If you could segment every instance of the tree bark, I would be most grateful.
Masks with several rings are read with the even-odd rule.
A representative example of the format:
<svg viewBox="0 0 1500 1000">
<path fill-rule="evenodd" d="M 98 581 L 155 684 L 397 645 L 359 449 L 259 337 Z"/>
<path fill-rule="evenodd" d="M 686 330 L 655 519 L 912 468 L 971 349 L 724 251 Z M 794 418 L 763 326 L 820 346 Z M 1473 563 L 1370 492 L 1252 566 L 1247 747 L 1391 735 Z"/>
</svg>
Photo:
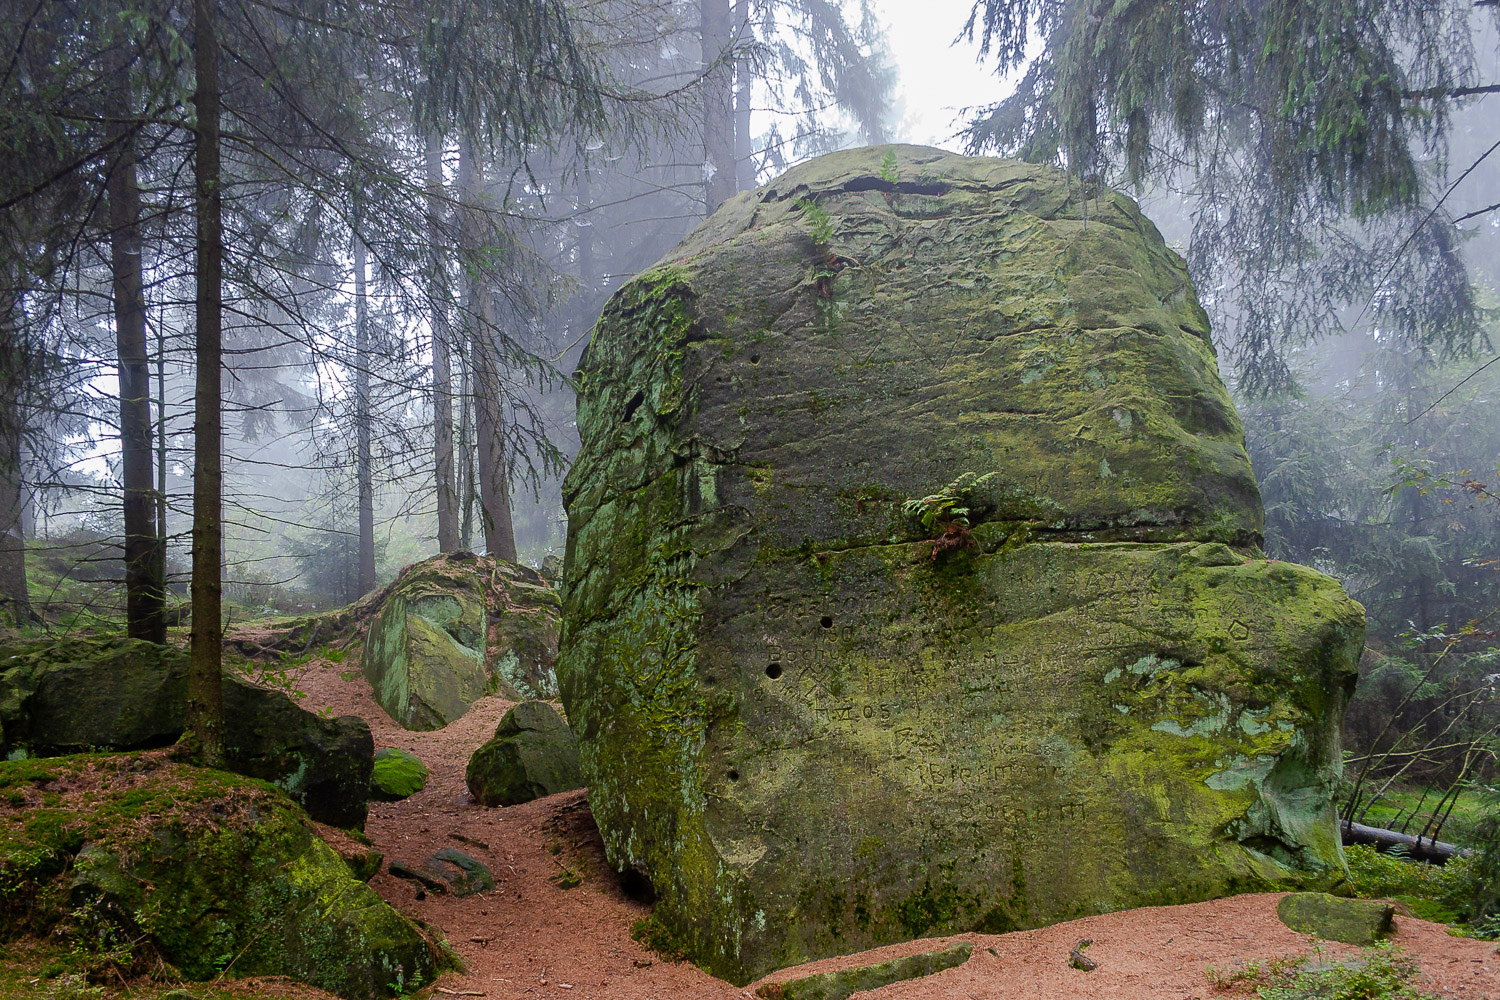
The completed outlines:
<svg viewBox="0 0 1500 1000">
<path fill-rule="evenodd" d="M 448 314 L 448 290 L 443 271 L 443 256 L 439 249 L 446 241 L 442 226 L 442 194 L 443 184 L 440 138 L 434 136 L 429 138 L 426 151 L 427 213 L 429 240 L 432 250 L 432 274 L 429 296 L 431 301 L 434 458 L 436 488 L 438 545 L 440 552 L 452 552 L 460 548 L 458 500 L 455 484 L 453 443 L 452 378 Z"/>
<path fill-rule="evenodd" d="M 702 83 L 703 101 L 704 190 L 706 214 L 711 214 L 736 190 L 734 112 L 734 67 L 729 55 L 731 43 L 730 0 L 699 0 L 702 69 L 705 76 Z"/>
<path fill-rule="evenodd" d="M 482 322 L 474 328 L 471 343 L 474 373 L 475 428 L 480 505 L 487 552 L 490 556 L 512 562 L 517 560 L 504 439 L 504 404 L 498 367 L 491 341 L 494 319 L 490 291 L 482 288 L 480 296 Z"/>
<path fill-rule="evenodd" d="M 457 453 L 459 457 L 458 472 L 458 494 L 461 499 L 461 518 L 460 533 L 461 547 L 466 550 L 473 549 L 473 514 L 475 486 L 472 439 L 473 433 L 472 407 L 473 383 L 466 353 L 461 351 L 458 356 L 460 363 L 460 410 Z"/>
<path fill-rule="evenodd" d="M 163 597 L 166 593 L 166 557 L 168 536 L 167 469 L 167 437 L 165 387 L 165 358 L 166 352 L 164 331 L 158 326 L 156 337 L 156 399 L 157 413 L 155 425 L 157 450 L 156 455 L 156 497 L 157 509 L 156 524 L 158 532 L 156 556 L 159 576 L 163 583 Z"/>
<path fill-rule="evenodd" d="M 116 327 L 120 415 L 127 632 L 130 637 L 161 644 L 165 642 L 164 583 L 157 554 L 158 542 L 153 494 L 151 396 L 149 364 L 146 342 L 146 310 L 143 292 L 140 211 L 135 140 L 128 135 L 122 140 L 120 158 L 108 180 L 114 318 Z"/>
<path fill-rule="evenodd" d="M 374 515 L 373 508 L 373 478 L 371 444 L 370 374 L 371 360 L 366 279 L 367 257 L 365 244 L 356 231 L 353 241 L 356 328 L 355 361 L 355 384 L 356 464 L 358 499 L 358 557 L 357 596 L 362 596 L 375 589 Z"/>
<path fill-rule="evenodd" d="M 1418 860 L 1442 864 L 1462 853 L 1455 845 L 1386 829 L 1378 828 L 1343 820 L 1341 824 L 1342 843 L 1347 844 L 1365 844 L 1373 846 L 1382 851 L 1404 848 L 1410 857 Z"/>
<path fill-rule="evenodd" d="M 194 0 L 195 95 L 195 200 L 197 232 L 194 452 L 194 499 L 192 541 L 192 620 L 186 727 L 197 757 L 205 766 L 220 767 L 224 764 L 222 677 L 222 284 L 223 261 L 220 150 L 220 108 L 215 0 Z"/>
<path fill-rule="evenodd" d="M 736 191 L 748 190 L 756 186 L 756 182 L 751 145 L 751 120 L 753 68 L 749 59 L 740 58 L 735 61 L 734 74 L 734 147 Z M 751 37 L 749 0 L 735 0 L 733 18 L 739 46 L 747 44 Z"/>
<path fill-rule="evenodd" d="M 480 278 L 470 277 L 468 281 L 469 355 L 473 381 L 478 490 L 480 517 L 488 556 L 515 562 L 517 557 L 509 493 L 508 472 L 504 449 L 504 409 L 498 360 L 493 345 L 494 332 L 497 326 L 493 292 Z M 483 167 L 472 144 L 466 142 L 460 162 L 460 183 L 467 211 L 478 213 L 482 195 Z M 477 250 L 480 227 L 471 215 L 469 246 L 471 251 Z"/>
<path fill-rule="evenodd" d="M 0 622 L 9 618 L 17 626 L 27 623 L 32 617 L 25 567 L 25 543 L 23 521 L 25 501 L 22 480 L 21 441 L 23 422 L 21 391 L 25 369 L 18 317 L 20 310 L 19 293 L 13 289 L 0 289 Z"/>
</svg>

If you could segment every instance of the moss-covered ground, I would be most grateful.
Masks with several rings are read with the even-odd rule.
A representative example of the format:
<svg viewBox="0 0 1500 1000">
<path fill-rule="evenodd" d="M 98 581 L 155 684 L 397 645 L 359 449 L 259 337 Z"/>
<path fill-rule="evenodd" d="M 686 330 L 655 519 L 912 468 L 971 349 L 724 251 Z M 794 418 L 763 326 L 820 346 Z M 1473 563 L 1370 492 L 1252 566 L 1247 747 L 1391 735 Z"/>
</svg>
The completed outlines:
<svg viewBox="0 0 1500 1000">
<path fill-rule="evenodd" d="M 118 980 L 90 978 L 89 965 L 75 952 L 56 944 L 27 939 L 0 945 L 0 1000 L 180 1000 L 186 994 L 198 1000 L 322 1000 L 333 996 L 304 986 L 254 983 L 184 983 L 169 979 L 158 981 L 138 978 L 123 984 Z"/>
</svg>

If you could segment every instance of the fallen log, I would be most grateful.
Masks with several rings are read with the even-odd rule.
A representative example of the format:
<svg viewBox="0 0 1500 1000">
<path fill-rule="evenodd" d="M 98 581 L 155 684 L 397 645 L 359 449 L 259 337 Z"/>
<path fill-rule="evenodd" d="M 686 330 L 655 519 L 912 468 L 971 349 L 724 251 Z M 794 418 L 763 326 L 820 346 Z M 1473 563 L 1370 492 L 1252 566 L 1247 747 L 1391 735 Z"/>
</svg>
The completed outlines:
<svg viewBox="0 0 1500 1000">
<path fill-rule="evenodd" d="M 1354 844 L 1364 844 L 1374 846 L 1382 852 L 1389 852 L 1400 848 L 1412 859 L 1437 864 L 1444 864 L 1453 857 L 1470 853 L 1452 844 L 1352 822 L 1342 821 L 1342 841 L 1345 845 Z"/>
</svg>

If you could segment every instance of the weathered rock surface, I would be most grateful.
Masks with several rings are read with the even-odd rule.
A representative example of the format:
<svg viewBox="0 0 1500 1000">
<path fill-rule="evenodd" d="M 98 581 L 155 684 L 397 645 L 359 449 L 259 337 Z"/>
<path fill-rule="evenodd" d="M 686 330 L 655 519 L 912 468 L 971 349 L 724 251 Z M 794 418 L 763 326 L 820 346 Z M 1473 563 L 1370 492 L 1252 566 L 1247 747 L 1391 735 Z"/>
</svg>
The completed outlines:
<svg viewBox="0 0 1500 1000">
<path fill-rule="evenodd" d="M 176 741 L 183 731 L 189 655 L 182 649 L 126 639 L 80 639 L 31 644 L 0 660 L 0 747 L 9 755 L 49 756 L 91 750 L 131 750 L 163 746 Z M 341 827 L 363 828 L 374 743 L 367 723 L 354 716 L 326 719 L 299 707 L 286 694 L 257 686 L 231 671 L 224 675 L 225 741 L 229 767 L 237 773 L 277 783 L 317 820 Z"/>
<path fill-rule="evenodd" d="M 487 806 L 513 805 L 584 786 L 576 741 L 567 723 L 551 705 L 537 700 L 517 704 L 503 716 L 493 737 L 473 754 L 466 769 L 466 783 L 470 792 L 480 804 Z"/>
<path fill-rule="evenodd" d="M 415 754 L 397 748 L 385 747 L 375 752 L 371 780 L 371 792 L 373 797 L 386 801 L 397 801 L 408 797 L 424 787 L 428 776 L 428 769 Z"/>
<path fill-rule="evenodd" d="M 1337 897 L 1326 893 L 1304 892 L 1287 894 L 1278 904 L 1277 913 L 1281 921 L 1292 930 L 1352 945 L 1369 946 L 1393 933 L 1394 906 L 1384 901 Z"/>
<path fill-rule="evenodd" d="M 1127 197 L 1081 189 L 1051 168 L 901 146 L 848 151 L 816 159 L 728 203 L 658 266 L 623 287 L 607 306 L 579 369 L 581 449 L 565 485 L 569 530 L 559 681 L 608 857 L 648 876 L 659 895 L 656 916 L 700 963 L 740 984 L 775 968 L 915 936 L 1027 927 L 1138 904 L 1184 902 L 1252 889 L 1326 887 L 1346 877 L 1330 794 L 1338 763 L 1337 729 L 1363 636 L 1363 611 L 1327 576 L 1259 557 L 1262 513 L 1238 418 L 1218 375 L 1207 322 L 1183 265 Z"/>
<path fill-rule="evenodd" d="M 440 728 L 460 717 L 477 698 L 497 692 L 511 698 L 556 697 L 554 666 L 560 604 L 555 591 L 534 571 L 524 566 L 462 552 L 438 557 L 407 567 L 385 592 L 365 638 L 361 668 L 373 687 L 376 701 L 399 725 L 416 731 Z"/>
<path fill-rule="evenodd" d="M 453 848 L 443 848 L 419 863 L 392 862 L 388 869 L 392 875 L 417 882 L 435 893 L 451 892 L 455 896 L 461 898 L 494 889 L 496 884 L 491 870 L 483 863 L 465 853 Z"/>
<path fill-rule="evenodd" d="M 167 763 L 162 754 L 101 756 L 92 755 L 0 763 L 0 873 L 9 889 L 0 906 L 0 932 L 67 935 L 71 929 L 84 928 L 76 946 L 87 948 L 112 939 L 102 925 L 114 925 L 116 937 L 155 951 L 188 979 L 207 980 L 218 976 L 285 975 L 350 998 L 390 997 L 392 983 L 404 988 L 431 981 L 436 972 L 433 949 L 420 931 L 353 876 L 343 861 L 315 834 L 300 811 L 274 786 L 226 774 Z"/>
<path fill-rule="evenodd" d="M 941 950 L 896 958 L 866 966 L 811 975 L 795 979 L 764 984 L 756 989 L 756 995 L 766 1000 L 845 1000 L 856 992 L 875 990 L 890 984 L 935 974 L 964 964 L 971 957 L 973 946 L 969 942 L 962 942 Z"/>
</svg>

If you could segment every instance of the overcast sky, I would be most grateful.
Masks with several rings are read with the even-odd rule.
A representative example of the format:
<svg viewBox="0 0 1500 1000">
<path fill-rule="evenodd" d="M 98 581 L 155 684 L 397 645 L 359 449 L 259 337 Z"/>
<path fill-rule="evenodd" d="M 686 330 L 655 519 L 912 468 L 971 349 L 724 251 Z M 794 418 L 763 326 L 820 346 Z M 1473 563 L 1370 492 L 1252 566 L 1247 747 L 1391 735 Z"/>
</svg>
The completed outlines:
<svg viewBox="0 0 1500 1000">
<path fill-rule="evenodd" d="M 967 42 L 952 46 L 972 6 L 972 0 L 875 0 L 874 6 L 886 24 L 889 49 L 901 72 L 897 95 L 904 111 L 897 137 L 902 141 L 934 145 L 960 152 L 960 143 L 951 137 L 960 127 L 956 118 L 964 107 L 991 103 L 1002 98 L 1008 89 L 991 69 L 976 63 L 977 46 Z"/>
</svg>

